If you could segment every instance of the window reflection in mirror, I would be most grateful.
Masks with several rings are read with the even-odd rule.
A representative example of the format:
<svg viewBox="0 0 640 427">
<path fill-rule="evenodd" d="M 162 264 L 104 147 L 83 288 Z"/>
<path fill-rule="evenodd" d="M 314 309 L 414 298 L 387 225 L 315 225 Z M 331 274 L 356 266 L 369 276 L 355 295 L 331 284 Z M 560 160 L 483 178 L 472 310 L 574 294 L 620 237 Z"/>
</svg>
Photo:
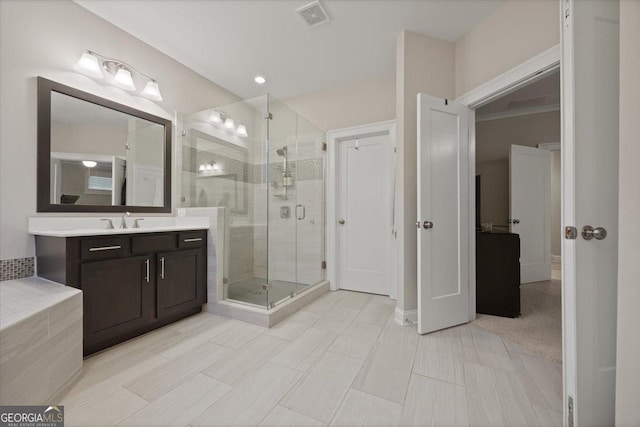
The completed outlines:
<svg viewBox="0 0 640 427">
<path fill-rule="evenodd" d="M 51 92 L 50 204 L 113 206 L 123 205 L 132 206 L 163 207 L 164 202 L 165 129 L 163 125 L 139 118 L 57 92 Z"/>
</svg>

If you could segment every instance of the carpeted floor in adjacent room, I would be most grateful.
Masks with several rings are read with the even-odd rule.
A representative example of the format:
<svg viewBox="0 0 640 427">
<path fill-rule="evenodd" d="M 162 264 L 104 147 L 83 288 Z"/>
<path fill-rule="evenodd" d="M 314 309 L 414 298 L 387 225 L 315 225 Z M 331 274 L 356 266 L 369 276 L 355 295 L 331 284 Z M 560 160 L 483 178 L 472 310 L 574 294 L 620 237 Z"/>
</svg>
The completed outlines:
<svg viewBox="0 0 640 427">
<path fill-rule="evenodd" d="M 560 280 L 553 279 L 549 281 L 522 284 L 520 288 L 521 292 L 521 316 L 515 319 L 481 314 L 477 314 L 477 318 L 473 323 L 479 327 L 515 342 L 531 351 L 558 362 L 562 362 L 562 331 L 561 308 L 561 284 Z"/>
</svg>

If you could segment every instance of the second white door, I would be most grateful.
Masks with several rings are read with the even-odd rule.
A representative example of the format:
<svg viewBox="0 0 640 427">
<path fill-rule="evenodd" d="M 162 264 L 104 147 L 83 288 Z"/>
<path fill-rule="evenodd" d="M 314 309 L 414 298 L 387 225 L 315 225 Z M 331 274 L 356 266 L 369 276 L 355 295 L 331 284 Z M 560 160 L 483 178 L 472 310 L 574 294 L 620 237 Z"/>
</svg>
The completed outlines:
<svg viewBox="0 0 640 427">
<path fill-rule="evenodd" d="M 390 268 L 390 242 L 392 226 L 391 214 L 390 169 L 392 154 L 389 134 L 340 141 L 338 149 L 338 180 L 339 184 L 337 217 L 338 267 L 338 284 L 341 289 L 388 295 L 390 288 L 389 272 Z"/>
<path fill-rule="evenodd" d="M 511 232 L 518 234 L 520 238 L 520 249 L 521 283 L 526 283 L 551 280 L 551 220 L 550 151 L 532 147 L 512 145 L 510 153 L 510 226 Z"/>
</svg>

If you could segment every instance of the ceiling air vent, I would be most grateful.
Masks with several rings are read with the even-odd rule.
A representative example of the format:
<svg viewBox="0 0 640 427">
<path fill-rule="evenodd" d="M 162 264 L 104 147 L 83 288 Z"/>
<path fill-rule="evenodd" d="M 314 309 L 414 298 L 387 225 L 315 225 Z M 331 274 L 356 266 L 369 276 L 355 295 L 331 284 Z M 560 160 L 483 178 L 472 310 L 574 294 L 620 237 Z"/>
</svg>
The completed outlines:
<svg viewBox="0 0 640 427">
<path fill-rule="evenodd" d="M 510 102 L 507 109 L 518 109 L 530 107 L 540 105 L 544 103 L 546 96 L 542 96 L 538 97 L 519 100 L 515 100 Z"/>
<path fill-rule="evenodd" d="M 299 14 L 310 27 L 314 27 L 328 22 L 330 21 L 330 17 L 326 10 L 319 1 L 315 1 L 296 10 L 296 13 Z"/>
</svg>

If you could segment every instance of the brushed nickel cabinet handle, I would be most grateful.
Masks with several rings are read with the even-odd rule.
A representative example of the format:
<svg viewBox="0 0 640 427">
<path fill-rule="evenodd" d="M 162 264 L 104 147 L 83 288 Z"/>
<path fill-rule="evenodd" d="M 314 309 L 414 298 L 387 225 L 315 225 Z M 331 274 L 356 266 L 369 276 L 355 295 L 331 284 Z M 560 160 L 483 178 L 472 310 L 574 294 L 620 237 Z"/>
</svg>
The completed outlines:
<svg viewBox="0 0 640 427">
<path fill-rule="evenodd" d="M 114 250 L 121 249 L 121 246 L 119 245 L 113 245 L 113 246 L 93 247 L 89 249 L 89 252 L 97 252 L 101 251 Z"/>
<path fill-rule="evenodd" d="M 202 238 L 186 238 L 188 239 L 184 239 L 185 244 L 187 242 L 191 242 L 202 241 Z"/>
<path fill-rule="evenodd" d="M 146 274 L 145 279 L 147 283 L 150 283 L 150 261 L 148 258 L 145 262 L 146 266 Z"/>
<path fill-rule="evenodd" d="M 161 279 L 164 279 L 165 277 L 165 257 L 161 257 L 160 262 L 161 260 Z"/>
</svg>

